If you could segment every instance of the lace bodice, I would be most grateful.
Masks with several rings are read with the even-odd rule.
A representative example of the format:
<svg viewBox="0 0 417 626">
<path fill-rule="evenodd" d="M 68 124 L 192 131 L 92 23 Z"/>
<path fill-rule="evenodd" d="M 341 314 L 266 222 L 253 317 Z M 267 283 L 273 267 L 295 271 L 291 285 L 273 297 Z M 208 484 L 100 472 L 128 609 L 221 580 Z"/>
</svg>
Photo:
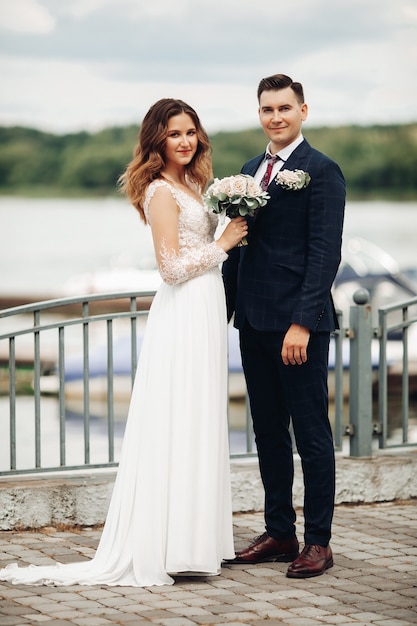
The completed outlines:
<svg viewBox="0 0 417 626">
<path fill-rule="evenodd" d="M 160 252 L 161 260 L 159 270 L 163 281 L 172 285 L 178 284 L 195 277 L 218 265 L 228 257 L 227 253 L 214 242 L 214 234 L 218 224 L 218 216 L 206 210 L 203 203 L 199 202 L 190 195 L 161 180 L 156 180 L 149 185 L 145 195 L 144 210 L 147 220 L 151 223 L 149 216 L 149 204 L 157 188 L 163 186 L 168 187 L 179 207 L 179 253 L 168 249 L 163 243 Z"/>
</svg>

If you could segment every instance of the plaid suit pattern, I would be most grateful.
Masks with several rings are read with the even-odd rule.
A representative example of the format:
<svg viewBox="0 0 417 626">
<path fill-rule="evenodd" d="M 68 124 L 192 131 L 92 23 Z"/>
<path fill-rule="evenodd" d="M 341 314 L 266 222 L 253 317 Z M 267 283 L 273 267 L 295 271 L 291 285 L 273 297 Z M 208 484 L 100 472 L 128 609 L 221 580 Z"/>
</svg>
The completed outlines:
<svg viewBox="0 0 417 626">
<path fill-rule="evenodd" d="M 286 190 L 272 181 L 267 188 L 271 198 L 249 223 L 248 246 L 233 249 L 223 267 L 229 319 L 235 313 L 234 324 L 240 331 L 242 360 L 248 389 L 261 474 L 265 490 L 265 523 L 267 534 L 276 539 L 287 539 L 295 534 L 295 512 L 292 505 L 293 451 L 288 425 L 292 422 L 298 451 L 302 461 L 305 490 L 305 544 L 327 545 L 330 539 L 334 503 L 335 469 L 332 433 L 328 417 L 327 362 L 330 333 L 337 325 L 331 293 L 331 287 L 340 262 L 345 196 L 344 176 L 336 163 L 313 148 L 304 139 L 286 160 L 285 169 L 307 171 L 311 178 L 310 184 L 302 190 Z M 284 365 L 280 354 L 285 335 L 292 323 L 310 328 L 307 362 L 301 365 Z M 264 155 L 260 155 L 244 165 L 242 173 L 255 175 Z"/>
<path fill-rule="evenodd" d="M 327 157 L 312 148 L 305 140 L 293 153 L 286 163 L 286 169 L 307 171 L 311 177 L 311 183 L 305 189 L 296 191 L 284 189 L 272 181 L 267 189 L 271 197 L 266 206 L 262 207 L 249 225 L 249 245 L 240 251 L 239 272 L 232 280 L 236 280 L 235 325 L 240 329 L 246 319 L 257 330 L 286 330 L 292 322 L 309 327 L 313 331 L 333 331 L 337 324 L 330 290 L 340 262 L 341 237 L 343 221 L 344 193 L 344 179 L 339 167 Z M 244 165 L 241 172 L 254 175 L 262 159 L 261 155 Z M 226 288 L 228 279 L 227 262 L 225 268 Z"/>
</svg>

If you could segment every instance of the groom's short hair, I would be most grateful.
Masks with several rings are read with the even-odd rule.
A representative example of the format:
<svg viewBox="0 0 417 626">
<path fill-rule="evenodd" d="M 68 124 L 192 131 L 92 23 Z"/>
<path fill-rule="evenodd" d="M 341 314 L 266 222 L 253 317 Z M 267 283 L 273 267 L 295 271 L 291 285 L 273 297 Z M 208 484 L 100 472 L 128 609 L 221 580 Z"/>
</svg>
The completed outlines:
<svg viewBox="0 0 417 626">
<path fill-rule="evenodd" d="M 298 82 L 294 82 L 290 77 L 283 74 L 277 74 L 261 79 L 258 87 L 257 96 L 259 101 L 261 95 L 263 91 L 274 90 L 280 90 L 289 87 L 293 90 L 299 103 L 302 104 L 304 103 L 304 94 L 302 84 Z"/>
</svg>

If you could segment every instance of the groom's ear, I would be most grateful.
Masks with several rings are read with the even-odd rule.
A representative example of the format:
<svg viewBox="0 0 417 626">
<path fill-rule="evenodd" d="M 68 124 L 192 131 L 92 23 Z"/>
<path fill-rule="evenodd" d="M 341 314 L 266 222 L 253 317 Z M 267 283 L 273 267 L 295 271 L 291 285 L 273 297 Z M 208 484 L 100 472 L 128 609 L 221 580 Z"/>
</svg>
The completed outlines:
<svg viewBox="0 0 417 626">
<path fill-rule="evenodd" d="M 307 119 L 308 115 L 308 105 L 305 103 L 304 103 L 301 105 L 302 121 L 304 121 Z"/>
</svg>

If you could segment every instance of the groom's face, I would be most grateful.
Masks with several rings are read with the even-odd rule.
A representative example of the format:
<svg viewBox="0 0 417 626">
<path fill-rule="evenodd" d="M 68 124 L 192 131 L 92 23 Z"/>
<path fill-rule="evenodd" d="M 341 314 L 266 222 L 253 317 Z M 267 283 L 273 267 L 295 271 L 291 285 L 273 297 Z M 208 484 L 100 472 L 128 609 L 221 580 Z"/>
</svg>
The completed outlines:
<svg viewBox="0 0 417 626">
<path fill-rule="evenodd" d="M 300 135 L 303 121 L 307 118 L 308 108 L 305 103 L 300 104 L 292 88 L 288 87 L 280 90 L 270 90 L 261 92 L 258 111 L 261 125 L 271 144 L 270 148 L 273 153 L 277 152 L 291 143 Z"/>
</svg>

